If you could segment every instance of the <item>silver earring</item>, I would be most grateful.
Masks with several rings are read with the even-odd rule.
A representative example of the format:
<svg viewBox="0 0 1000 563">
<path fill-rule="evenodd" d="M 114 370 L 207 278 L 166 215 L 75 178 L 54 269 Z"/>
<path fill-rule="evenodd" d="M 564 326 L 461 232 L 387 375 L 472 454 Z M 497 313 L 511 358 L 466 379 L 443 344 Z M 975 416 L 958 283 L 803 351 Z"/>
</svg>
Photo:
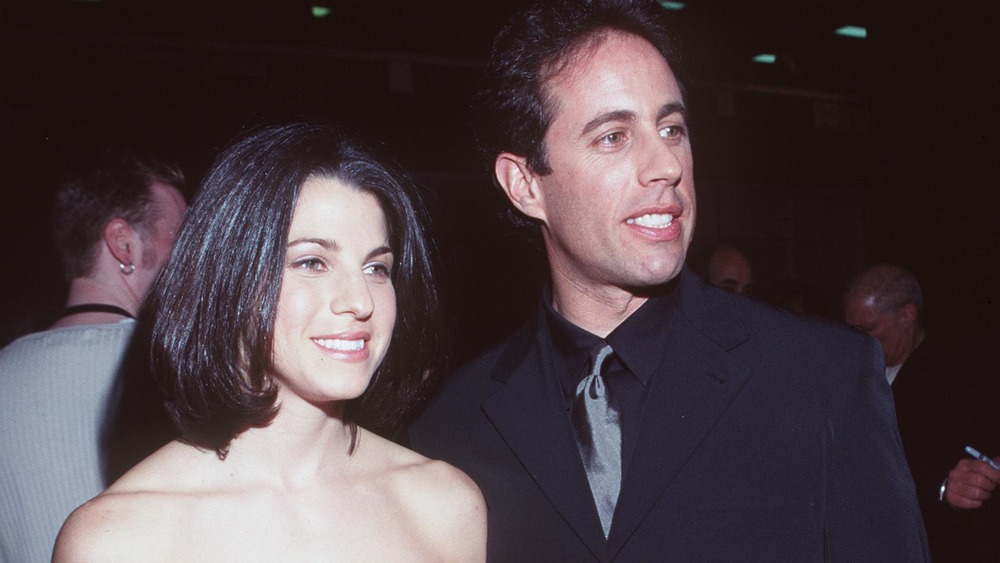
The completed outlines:
<svg viewBox="0 0 1000 563">
<path fill-rule="evenodd" d="M 123 264 L 125 263 L 120 263 L 120 268 L 123 273 L 123 274 L 128 275 L 134 272 L 135 270 L 135 265 L 131 263 L 127 265 Z"/>
</svg>

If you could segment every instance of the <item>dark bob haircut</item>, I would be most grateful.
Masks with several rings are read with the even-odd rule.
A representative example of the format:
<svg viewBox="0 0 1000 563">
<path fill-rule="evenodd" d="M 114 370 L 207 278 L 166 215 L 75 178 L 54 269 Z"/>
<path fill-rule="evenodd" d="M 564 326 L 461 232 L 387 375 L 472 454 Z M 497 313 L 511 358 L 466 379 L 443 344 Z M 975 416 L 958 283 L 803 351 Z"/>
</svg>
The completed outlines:
<svg viewBox="0 0 1000 563">
<path fill-rule="evenodd" d="M 188 212 L 170 258 L 150 295 L 150 317 L 155 319 L 151 337 L 153 373 L 165 397 L 166 408 L 187 442 L 225 454 L 232 439 L 249 428 L 266 426 L 277 413 L 277 387 L 271 376 L 274 327 L 290 225 L 299 192 L 308 178 L 316 176 L 336 179 L 376 196 L 385 215 L 395 262 L 392 277 L 397 299 L 397 315 L 391 347 L 364 394 L 346 404 L 346 416 L 352 432 L 352 452 L 358 422 L 375 431 L 391 432 L 418 399 L 442 361 L 443 328 L 424 226 L 424 211 L 408 187 L 384 164 L 327 127 L 308 123 L 265 128 L 247 135 L 223 151 L 210 170 Z"/>
<path fill-rule="evenodd" d="M 663 10 L 654 2 L 643 0 L 555 0 L 539 2 L 525 12 L 516 15 L 502 28 L 494 42 L 483 85 L 473 103 L 473 117 L 479 148 L 491 166 L 496 156 L 503 152 L 509 152 L 526 158 L 528 165 L 536 172 L 544 175 L 550 173 L 544 146 L 544 137 L 552 121 L 555 107 L 546 90 L 547 82 L 572 63 L 581 51 L 598 43 L 610 32 L 621 32 L 641 37 L 653 45 L 677 74 L 678 60 L 662 18 Z"/>
</svg>

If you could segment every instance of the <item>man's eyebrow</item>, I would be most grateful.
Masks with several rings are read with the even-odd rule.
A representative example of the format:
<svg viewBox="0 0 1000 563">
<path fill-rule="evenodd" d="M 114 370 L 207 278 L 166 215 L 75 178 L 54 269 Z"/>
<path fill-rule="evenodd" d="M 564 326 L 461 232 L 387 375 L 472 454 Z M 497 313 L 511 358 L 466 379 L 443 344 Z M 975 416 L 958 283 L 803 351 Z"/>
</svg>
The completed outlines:
<svg viewBox="0 0 1000 563">
<path fill-rule="evenodd" d="M 582 130 L 581 135 L 586 135 L 604 124 L 615 121 L 633 121 L 637 118 L 634 112 L 626 110 L 616 110 L 603 113 L 599 115 L 587 123 Z"/>
<path fill-rule="evenodd" d="M 580 135 L 586 135 L 594 130 L 607 123 L 617 121 L 634 121 L 637 117 L 634 112 L 627 110 L 615 110 L 600 114 L 585 125 Z M 679 114 L 686 119 L 687 115 L 687 109 L 681 102 L 671 102 L 661 107 L 657 114 L 657 121 L 673 114 Z"/>
<path fill-rule="evenodd" d="M 674 114 L 679 114 L 686 119 L 688 114 L 686 107 L 681 102 L 674 102 L 663 105 L 657 115 L 657 120 L 659 120 Z"/>
</svg>

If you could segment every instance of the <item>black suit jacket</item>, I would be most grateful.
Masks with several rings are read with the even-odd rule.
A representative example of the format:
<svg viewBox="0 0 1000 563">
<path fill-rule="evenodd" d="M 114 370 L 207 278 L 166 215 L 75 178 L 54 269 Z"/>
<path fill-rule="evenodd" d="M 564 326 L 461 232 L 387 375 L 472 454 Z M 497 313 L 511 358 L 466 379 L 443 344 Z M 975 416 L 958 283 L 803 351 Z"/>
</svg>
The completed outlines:
<svg viewBox="0 0 1000 563">
<path fill-rule="evenodd" d="M 906 456 L 915 484 L 927 531 L 933 562 L 940 563 L 999 560 L 1000 507 L 988 504 L 985 508 L 971 511 L 956 510 L 939 500 L 939 487 L 951 468 L 961 459 L 968 457 L 963 448 L 968 445 L 984 449 L 990 456 L 1000 452 L 1000 424 L 990 417 L 996 410 L 998 395 L 995 387 L 982 375 L 991 373 L 989 367 L 981 364 L 984 347 L 953 341 L 944 341 L 933 335 L 927 337 L 903 363 L 892 385 L 898 423 Z"/>
<path fill-rule="evenodd" d="M 536 336 L 542 313 L 506 341 L 454 373 L 410 430 L 411 445 L 418 451 L 460 467 L 478 483 L 489 505 L 489 560 L 520 562 L 652 561 L 908 562 L 926 560 L 926 539 L 900 443 L 879 349 L 873 340 L 849 329 L 795 316 L 711 287 L 686 270 L 678 285 L 681 305 L 670 321 L 664 359 L 650 389 L 639 427 L 634 455 L 622 487 L 609 538 L 605 540 L 575 444 L 563 397 L 544 361 Z"/>
</svg>

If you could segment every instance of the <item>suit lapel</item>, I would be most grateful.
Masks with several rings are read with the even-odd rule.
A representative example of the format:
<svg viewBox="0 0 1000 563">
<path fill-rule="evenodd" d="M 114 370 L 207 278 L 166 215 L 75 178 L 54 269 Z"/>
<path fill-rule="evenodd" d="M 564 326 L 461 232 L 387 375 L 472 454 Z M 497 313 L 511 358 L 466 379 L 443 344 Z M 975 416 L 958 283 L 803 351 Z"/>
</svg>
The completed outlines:
<svg viewBox="0 0 1000 563">
<path fill-rule="evenodd" d="M 493 377 L 504 382 L 504 386 L 482 404 L 484 412 L 546 497 L 583 542 L 601 560 L 606 549 L 600 522 L 591 496 L 561 392 L 551 374 L 550 355 L 540 350 L 536 331 L 540 323 L 536 318 L 535 329 L 513 338 L 499 363 Z"/>
<path fill-rule="evenodd" d="M 707 300 L 698 279 L 686 274 L 682 280 L 681 309 L 671 317 L 665 344 L 665 352 L 649 392 L 641 419 L 632 460 L 623 487 L 611 532 L 610 542 L 613 553 L 622 547 L 714 426 L 751 375 L 751 370 L 727 352 L 750 337 L 748 331 L 724 311 L 723 303 L 712 303 Z M 728 299 L 728 295 L 718 294 L 723 299 Z"/>
</svg>

